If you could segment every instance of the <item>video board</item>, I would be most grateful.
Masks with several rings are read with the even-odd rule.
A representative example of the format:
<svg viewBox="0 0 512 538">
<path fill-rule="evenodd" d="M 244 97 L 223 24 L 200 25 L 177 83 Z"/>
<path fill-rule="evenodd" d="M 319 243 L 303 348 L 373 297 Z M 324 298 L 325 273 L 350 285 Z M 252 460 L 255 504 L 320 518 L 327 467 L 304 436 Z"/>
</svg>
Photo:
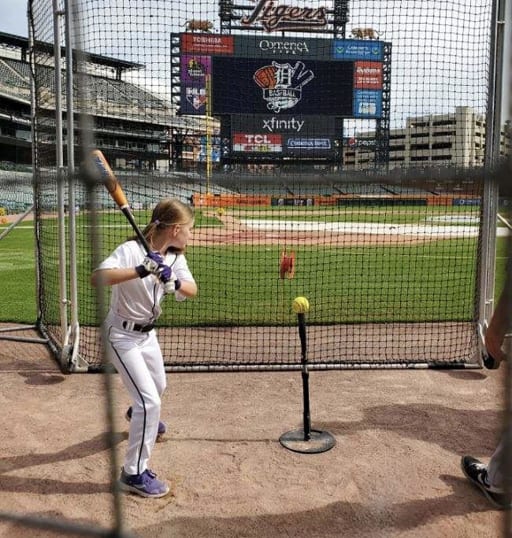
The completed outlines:
<svg viewBox="0 0 512 538">
<path fill-rule="evenodd" d="M 290 37 L 203 34 L 183 33 L 180 37 L 180 108 L 182 114 L 230 117 L 231 152 L 244 154 L 319 157 L 330 156 L 335 150 L 335 141 L 342 139 L 343 133 L 335 131 L 340 122 L 325 122 L 325 118 L 348 118 L 379 119 L 382 115 L 384 42 L 375 41 Z M 295 132 L 290 126 L 302 124 L 307 127 L 301 133 Z M 271 132 L 268 127 L 273 117 L 276 127 Z"/>
<path fill-rule="evenodd" d="M 211 63 L 212 73 L 223 73 L 223 77 L 213 75 L 211 84 L 212 110 L 213 114 L 264 114 L 270 112 L 277 114 L 291 112 L 302 115 L 325 115 L 334 114 L 346 117 L 352 116 L 353 64 L 345 61 L 335 62 L 312 60 L 308 61 L 284 59 L 264 58 L 213 57 Z"/>
</svg>

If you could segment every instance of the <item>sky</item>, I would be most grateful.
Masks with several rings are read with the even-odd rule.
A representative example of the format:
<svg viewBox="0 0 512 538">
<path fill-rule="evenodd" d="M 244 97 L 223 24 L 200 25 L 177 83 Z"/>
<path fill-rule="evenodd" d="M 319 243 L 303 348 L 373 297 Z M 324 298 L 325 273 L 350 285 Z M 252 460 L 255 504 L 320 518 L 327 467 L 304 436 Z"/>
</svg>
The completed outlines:
<svg viewBox="0 0 512 538">
<path fill-rule="evenodd" d="M 0 21 L 0 31 L 3 32 L 25 37 L 28 37 L 27 14 L 27 4 L 25 0 L 1 0 L 1 8 L 2 6 Z"/>
<path fill-rule="evenodd" d="M 0 0 L 1 8 L 0 27 L 0 31 L 12 34 L 26 37 L 28 35 L 27 20 L 27 4 L 26 0 Z M 504 104 L 502 107 L 502 114 L 504 118 L 510 117 L 512 113 L 509 101 L 510 75 L 509 76 L 512 55 L 506 52 L 505 57 L 504 92 Z M 511 28 L 512 22 L 512 0 L 507 0 L 507 6 L 508 12 L 505 27 L 508 34 L 506 37 L 506 51 L 512 40 Z M 437 88 L 430 88 L 429 93 L 425 95 L 427 99 L 436 98 L 441 102 L 443 101 L 443 81 L 441 78 Z M 405 78 L 407 77 L 408 65 L 400 66 L 393 65 L 393 76 L 397 78 L 401 68 L 403 69 Z M 407 0 L 401 0 L 401 5 L 406 16 L 409 3 Z M 468 51 L 467 64 L 471 70 L 471 57 L 472 51 Z M 392 88 L 397 89 L 398 85 L 402 84 L 403 79 L 399 78 L 399 84 L 392 84 Z M 416 97 L 411 94 L 410 97 L 412 100 L 421 99 L 419 92 Z M 390 22 L 385 21 L 373 21 L 378 23 L 381 22 L 381 28 Z M 423 15 L 436 16 L 435 12 L 432 14 L 426 10 Z M 417 92 L 424 91 L 421 86 L 416 88 Z M 354 5 L 350 15 L 355 15 Z M 411 32 L 418 31 L 412 25 Z M 453 103 L 448 103 L 449 107 L 452 107 Z M 395 0 L 394 7 L 396 7 L 397 1 Z M 390 39 L 394 42 L 394 47 L 396 46 L 393 38 Z M 426 38 L 424 43 L 429 41 Z M 427 1 L 424 5 L 429 5 Z M 451 42 L 446 42 L 449 46 Z M 392 60 L 396 60 L 395 56 Z"/>
</svg>

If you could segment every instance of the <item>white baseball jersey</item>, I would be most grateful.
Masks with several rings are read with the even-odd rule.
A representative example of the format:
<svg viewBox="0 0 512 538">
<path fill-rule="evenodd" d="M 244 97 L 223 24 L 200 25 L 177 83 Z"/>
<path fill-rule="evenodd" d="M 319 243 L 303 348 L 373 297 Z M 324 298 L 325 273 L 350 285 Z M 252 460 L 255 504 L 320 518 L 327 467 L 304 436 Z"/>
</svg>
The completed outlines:
<svg viewBox="0 0 512 538">
<path fill-rule="evenodd" d="M 142 324 L 149 324 L 155 321 L 161 314 L 160 303 L 164 295 L 164 287 L 157 277 L 153 275 L 149 275 L 143 279 L 137 278 L 112 286 L 112 292 L 110 304 L 110 310 L 121 318 Z M 118 246 L 100 265 L 97 269 L 106 269 L 135 267 L 141 264 L 146 254 L 142 247 L 136 240 L 129 240 Z M 185 256 L 181 254 L 168 253 L 164 257 L 164 263 L 170 266 L 174 274 L 179 280 L 188 281 L 195 281 L 189 269 Z M 186 299 L 178 290 L 174 295 L 177 302 Z"/>
</svg>

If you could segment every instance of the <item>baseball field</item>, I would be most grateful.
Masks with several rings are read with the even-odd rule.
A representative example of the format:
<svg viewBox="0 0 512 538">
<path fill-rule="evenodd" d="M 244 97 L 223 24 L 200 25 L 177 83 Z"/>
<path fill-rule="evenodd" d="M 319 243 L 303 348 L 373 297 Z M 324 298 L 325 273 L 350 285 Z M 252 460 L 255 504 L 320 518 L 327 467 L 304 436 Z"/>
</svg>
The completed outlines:
<svg viewBox="0 0 512 538">
<path fill-rule="evenodd" d="M 337 444 L 322 454 L 300 454 L 284 448 L 278 440 L 283 433 L 303 427 L 303 388 L 299 372 L 170 374 L 161 417 L 170 427 L 166 439 L 155 447 L 152 468 L 171 484 L 171 494 L 163 499 L 145 500 L 128 495 L 121 497 L 123 523 L 135 536 L 157 538 L 363 537 L 368 538 L 492 538 L 499 536 L 504 520 L 464 478 L 458 464 L 465 453 L 486 460 L 495 445 L 500 428 L 504 395 L 502 370 L 382 370 L 312 372 L 310 377 L 311 427 L 332 434 Z M 357 319 L 358 311 L 374 307 L 372 315 L 397 324 L 403 316 L 421 319 L 470 319 L 472 305 L 465 294 L 455 288 L 453 296 L 462 295 L 459 301 L 425 303 L 425 273 L 432 288 L 446 280 L 451 264 L 468 277 L 461 282 L 473 282 L 477 238 L 473 211 L 434 208 L 428 222 L 410 207 L 387 216 L 371 208 L 344 214 L 343 223 L 332 212 L 240 210 L 197 210 L 195 237 L 188 251 L 189 262 L 202 288 L 192 322 L 215 319 L 221 325 L 224 312 L 248 313 L 246 322 L 268 320 L 267 307 L 277 298 L 288 306 L 290 297 L 313 294 L 307 284 L 322 252 L 336 251 L 336 264 L 322 263 L 323 304 L 341 304 L 340 295 L 367 298 L 338 310 L 339 320 Z M 6 419 L 0 449 L 0 505 L 5 517 L 0 523 L 0 537 L 49 538 L 65 535 L 85 535 L 93 528 L 110 529 L 113 524 L 113 499 L 110 488 L 110 441 L 118 457 L 123 454 L 128 433 L 124 416 L 128 402 L 117 376 L 111 376 L 112 401 L 106 401 L 104 375 L 63 375 L 45 345 L 6 340 L 0 348 L 0 392 Z M 5 296 L 0 317 L 2 329 L 32 324 L 37 317 L 33 223 L 27 219 L 1 240 L 0 275 Z M 116 213 L 100 214 L 99 229 L 104 231 L 103 255 L 132 232 Z M 87 214 L 79 214 L 79 281 L 86 284 L 91 267 Z M 212 256 L 231 272 L 255 283 L 251 293 L 234 286 L 221 295 L 213 293 L 227 273 L 211 269 Z M 278 277 L 278 257 L 284 242 L 298 253 L 295 279 L 283 283 Z M 407 312 L 393 308 L 402 289 L 388 286 L 391 276 L 407 284 Z M 505 245 L 499 233 L 497 287 L 501 288 Z M 28 516 L 45 528 L 33 528 L 16 521 L 16 514 Z M 177 326 L 191 323 L 190 314 L 175 312 Z M 370 270 L 353 276 L 354 259 Z M 56 229 L 58 222 L 50 217 L 44 226 L 45 233 Z M 28 337 L 38 336 L 29 326 L 15 334 Z M 109 404 L 113 412 L 112 436 L 106 416 Z M 267 288 L 269 267 L 276 287 Z M 140 211 L 136 219 L 143 223 L 149 215 Z M 97 323 L 86 311 L 83 323 Z M 283 310 L 281 323 L 289 323 L 289 314 Z M 236 307 L 243 301 L 251 302 L 247 310 Z M 322 311 L 310 315 L 322 321 Z M 58 270 L 52 261 L 46 270 Z"/>
</svg>

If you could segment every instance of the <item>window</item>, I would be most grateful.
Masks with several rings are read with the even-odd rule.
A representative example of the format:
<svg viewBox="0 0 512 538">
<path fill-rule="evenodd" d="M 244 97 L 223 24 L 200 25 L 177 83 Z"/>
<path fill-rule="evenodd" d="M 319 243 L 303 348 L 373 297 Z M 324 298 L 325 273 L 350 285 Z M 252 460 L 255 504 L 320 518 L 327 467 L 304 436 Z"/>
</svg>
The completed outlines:
<svg viewBox="0 0 512 538">
<path fill-rule="evenodd" d="M 435 137 L 444 136 L 453 136 L 457 133 L 454 131 L 437 131 L 433 133 L 434 138 Z"/>
<path fill-rule="evenodd" d="M 432 149 L 451 149 L 452 147 L 452 143 L 450 142 L 437 142 L 432 144 Z"/>
<path fill-rule="evenodd" d="M 428 150 L 429 148 L 429 144 L 427 143 L 425 144 L 411 144 L 410 149 L 413 150 Z"/>
</svg>

